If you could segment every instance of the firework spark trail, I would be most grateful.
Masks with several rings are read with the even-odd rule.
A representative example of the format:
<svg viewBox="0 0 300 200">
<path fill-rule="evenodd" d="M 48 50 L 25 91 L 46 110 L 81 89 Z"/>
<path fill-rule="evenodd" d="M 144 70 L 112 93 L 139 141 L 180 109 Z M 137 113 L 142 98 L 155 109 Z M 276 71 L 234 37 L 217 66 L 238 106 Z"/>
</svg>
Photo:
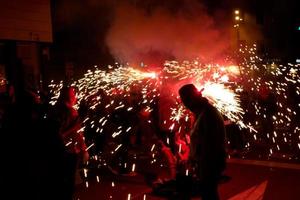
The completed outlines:
<svg viewBox="0 0 300 200">
<path fill-rule="evenodd" d="M 203 89 L 202 95 L 208 99 L 218 110 L 230 120 L 233 122 L 237 123 L 241 128 L 252 128 L 243 123 L 243 116 L 244 112 L 240 105 L 240 101 L 237 94 L 236 94 L 231 90 L 227 88 L 222 84 L 212 83 L 206 83 L 204 86 L 204 91 Z"/>
<path fill-rule="evenodd" d="M 181 64 L 175 61 L 167 62 L 165 64 L 164 72 L 169 75 L 169 79 L 178 79 L 178 81 L 182 81 L 186 80 L 192 83 L 197 86 L 199 90 L 204 89 L 202 93 L 203 96 L 208 98 L 209 101 L 224 115 L 233 122 L 237 123 L 241 128 L 248 128 L 255 131 L 254 127 L 247 125 L 243 122 L 243 116 L 244 112 L 240 105 L 239 95 L 234 92 L 229 86 L 225 87 L 224 83 L 230 83 L 231 79 L 230 81 L 228 74 L 229 71 L 231 75 L 236 75 L 239 71 L 236 66 L 231 65 L 227 66 L 222 66 L 215 64 L 216 65 L 211 64 L 205 65 L 196 60 L 192 62 L 185 61 Z M 179 122 L 180 118 L 184 116 L 184 108 L 177 106 L 176 108 L 172 108 L 170 119 L 174 121 Z M 174 125 L 172 123 L 172 127 L 169 129 L 173 129 Z"/>
<path fill-rule="evenodd" d="M 152 80 L 156 78 L 156 74 L 153 72 L 143 72 L 139 70 L 128 67 L 119 67 L 109 72 L 105 72 L 97 69 L 93 72 L 89 71 L 83 79 L 78 80 L 79 86 L 79 101 L 83 98 L 88 101 L 90 109 L 97 110 L 95 109 L 104 105 L 102 104 L 106 104 L 105 107 L 106 113 L 110 113 L 120 109 L 124 108 L 128 111 L 132 111 L 134 108 L 126 102 L 126 97 L 131 98 L 130 96 L 131 92 L 136 92 L 136 87 L 140 90 L 142 97 L 138 103 L 133 106 L 141 105 L 149 107 L 153 100 L 157 95 L 154 87 L 157 87 L 155 80 L 153 84 Z M 100 111 L 94 116 L 95 120 L 99 122 L 97 130 L 103 130 L 104 127 L 110 119 L 111 115 L 104 116 Z M 129 132 L 131 130 L 126 127 L 126 131 L 122 129 L 115 131 L 116 134 L 111 135 L 114 137 L 118 136 L 125 132 Z M 108 102 L 107 99 L 102 99 L 104 94 L 109 99 L 112 101 Z M 140 88 L 144 86 L 142 90 Z"/>
<path fill-rule="evenodd" d="M 216 64 L 208 64 L 206 65 L 196 60 L 192 62 L 186 61 L 181 62 L 183 63 L 176 62 L 178 61 L 167 61 L 165 62 L 163 71 L 166 75 L 169 78 L 176 79 L 178 80 L 176 81 L 193 79 L 193 82 L 200 84 L 203 84 L 208 81 L 224 82 L 228 82 L 225 77 L 227 77 L 229 74 L 234 76 L 238 74 L 239 73 L 239 69 L 237 69 L 237 66 L 231 65 L 227 66 L 223 66 Z"/>
<path fill-rule="evenodd" d="M 103 71 L 96 68 L 94 71 L 89 70 L 84 76 L 85 77 L 74 82 L 74 84 L 78 89 L 78 102 L 84 99 L 89 102 L 89 108 L 94 110 L 103 103 L 100 91 L 104 92 L 106 96 L 114 97 L 119 95 L 128 96 L 132 88 L 136 87 L 142 83 L 144 84 L 143 89 L 139 88 L 142 98 L 138 104 L 142 104 L 150 108 L 146 108 L 151 111 L 150 105 L 160 94 L 158 93 L 161 82 L 159 78 L 163 77 L 177 81 L 190 80 L 196 84 L 200 83 L 207 86 L 205 94 L 214 105 L 225 115 L 234 122 L 236 122 L 242 127 L 249 127 L 242 123 L 242 116 L 243 112 L 239 105 L 238 95 L 234 94 L 232 90 L 225 89 L 225 86 L 220 86 L 221 82 L 223 83 L 227 72 L 226 68 L 211 64 L 205 65 L 197 61 L 190 62 L 185 61 L 181 64 L 175 61 L 166 62 L 161 77 L 157 77 L 156 73 L 152 72 L 142 72 L 139 70 L 128 67 L 118 67 L 109 72 Z M 171 115 L 169 120 L 174 121 L 178 123 L 185 108 L 181 105 L 178 104 L 176 108 L 172 108 Z M 117 103 L 113 100 L 105 106 L 105 108 L 115 110 L 127 106 L 122 102 Z M 103 128 L 108 119 L 108 116 L 106 120 L 99 124 L 98 130 Z M 218 88 L 215 84 L 209 86 L 208 81 L 212 81 L 220 83 Z M 57 86 L 50 85 L 52 88 L 61 89 L 62 83 Z M 53 103 L 60 93 L 56 91 L 53 99 Z M 211 94 L 216 89 L 218 89 L 218 93 Z M 230 99 L 225 99 L 224 96 L 233 97 Z M 223 94 L 223 96 L 217 96 L 215 94 Z M 173 123 L 171 129 L 176 125 Z M 177 94 L 173 94 L 174 97 L 178 96 Z M 187 113 L 184 117 L 188 117 Z M 103 119 L 103 115 L 99 118 Z M 225 81 L 228 82 L 228 77 Z M 156 81 L 152 81 L 154 78 Z M 132 108 L 127 108 L 128 110 Z"/>
<path fill-rule="evenodd" d="M 129 67 L 115 67 L 109 66 L 109 70 L 105 71 L 97 68 L 89 71 L 80 79 L 73 83 L 78 89 L 78 102 L 84 100 L 88 102 L 89 109 L 93 111 L 84 121 L 84 127 L 91 127 L 99 134 L 109 134 L 115 139 L 124 134 L 131 134 L 135 128 L 131 126 L 110 126 L 113 111 L 124 109 L 130 112 L 138 112 L 136 105 L 144 107 L 147 112 L 151 112 L 155 99 L 160 97 L 160 89 L 164 81 L 194 83 L 199 89 L 203 89 L 202 93 L 220 112 L 242 128 L 250 130 L 251 137 L 247 139 L 245 147 L 249 148 L 266 136 L 271 144 L 268 151 L 270 156 L 276 152 L 286 152 L 287 147 L 292 147 L 292 153 L 300 150 L 300 126 L 296 123 L 297 115 L 300 109 L 300 102 L 290 103 L 289 86 L 294 86 L 295 99 L 300 99 L 300 76 L 299 65 L 288 64 L 280 65 L 273 63 L 267 63 L 256 55 L 256 46 L 244 48 L 240 50 L 243 60 L 238 66 L 234 65 L 203 64 L 197 60 L 191 62 L 185 61 L 181 63 L 174 61 L 167 61 L 160 74 L 152 72 L 145 72 Z M 171 114 L 168 120 L 172 121 L 170 131 L 182 131 L 186 125 L 181 122 L 182 118 L 186 123 L 192 115 L 177 101 L 175 106 L 170 108 Z M 272 92 L 275 96 L 276 111 L 269 117 L 274 129 L 268 132 L 262 132 L 261 128 L 264 127 L 263 121 L 267 120 L 269 113 L 268 108 L 261 100 L 262 87 Z M 59 91 L 63 86 L 62 82 L 55 85 L 52 81 L 49 86 L 53 95 L 50 103 L 54 105 L 59 95 Z M 149 147 L 152 157 L 151 164 L 158 163 L 157 154 L 154 143 Z M 126 100 L 132 93 L 138 93 L 138 101 L 130 105 Z M 113 153 L 119 150 L 123 145 L 117 140 L 111 149 Z M 105 156 L 95 157 L 96 161 L 107 166 Z M 91 149 L 96 146 L 93 140 L 89 145 Z M 178 94 L 172 94 L 173 98 L 178 98 Z M 242 106 L 245 101 L 250 103 Z M 249 96 L 243 96 L 245 91 Z M 247 120 L 247 115 L 252 116 Z"/>
<path fill-rule="evenodd" d="M 251 105 L 246 108 L 244 112 L 253 112 L 250 110 L 255 110 L 255 116 L 254 118 L 256 127 L 264 130 L 264 121 L 268 122 L 268 127 L 273 127 L 273 130 L 266 130 L 266 132 L 261 132 L 260 135 L 253 135 L 255 140 L 260 140 L 265 134 L 272 144 L 269 150 L 269 157 L 276 151 L 282 151 L 284 157 L 288 157 L 284 153 L 291 154 L 299 150 L 299 139 L 295 133 L 298 128 L 299 121 L 298 121 L 296 116 L 299 111 L 299 79 L 299 65 L 294 65 L 288 62 L 286 65 L 278 64 L 273 62 L 269 63 L 260 58 L 255 54 L 256 48 L 255 46 L 251 47 L 245 47 L 240 49 L 240 53 L 245 54 L 243 57 L 243 62 L 241 63 L 242 75 L 242 89 L 248 92 L 250 99 L 252 99 Z M 269 105 L 264 102 L 268 101 Z M 274 107 L 270 107 L 270 103 Z"/>
<path fill-rule="evenodd" d="M 209 65 L 206 67 L 202 64 L 200 65 L 197 61 L 193 62 L 185 62 L 182 65 L 174 61 L 166 63 L 165 72 L 171 76 L 181 80 L 188 80 L 201 88 L 204 88 L 203 95 L 207 97 L 218 109 L 232 121 L 236 123 L 243 128 L 247 127 L 253 135 L 254 140 L 261 140 L 264 134 L 273 144 L 269 151 L 271 156 L 274 152 L 275 148 L 279 151 L 284 147 L 293 146 L 288 149 L 295 148 L 300 149 L 300 136 L 298 132 L 297 119 L 297 111 L 299 113 L 300 103 L 295 100 L 300 98 L 300 86 L 299 88 L 300 78 L 299 65 L 294 65 L 290 63 L 286 65 L 280 65 L 273 63 L 267 63 L 256 55 L 256 46 L 251 47 L 246 47 L 239 52 L 244 54 L 243 61 L 238 68 L 229 69 L 218 65 Z M 270 123 L 274 126 L 274 130 L 270 132 L 263 132 L 257 133 L 256 129 L 260 129 L 265 126 L 261 123 L 267 120 L 271 109 L 268 104 L 272 104 L 272 100 L 266 104 L 263 99 L 265 95 L 270 95 L 274 95 L 273 98 L 277 108 L 275 113 L 271 116 L 272 120 Z M 183 111 L 177 107 L 172 109 L 172 115 L 170 119 L 178 122 L 180 117 L 184 116 Z M 240 106 L 239 95 L 243 95 L 244 92 L 248 93 L 249 106 L 244 107 L 244 112 Z M 235 74 L 240 74 L 237 84 L 231 85 L 225 84 L 231 82 L 237 82 L 233 78 L 225 74 L 230 71 L 235 71 Z M 252 113 L 256 114 L 250 120 L 244 121 L 242 115 Z M 289 92 L 291 85 L 294 90 L 293 98 Z M 250 148 L 249 140 L 245 146 Z M 236 92 L 229 92 L 226 90 L 231 90 Z M 280 138 L 276 131 L 280 132 Z M 226 99 L 226 97 L 230 97 L 230 100 Z"/>
<path fill-rule="evenodd" d="M 88 102 L 89 108 L 96 111 L 98 107 L 104 106 L 106 111 L 105 114 L 99 113 L 86 121 L 87 125 L 95 127 L 97 131 L 102 133 L 106 125 L 110 122 L 111 112 L 124 108 L 128 111 L 136 111 L 133 106 L 128 104 L 124 99 L 129 98 L 132 92 L 140 94 L 139 100 L 136 104 L 145 107 L 150 113 L 154 99 L 160 96 L 159 89 L 165 80 L 176 83 L 181 82 L 186 82 L 193 83 L 199 87 L 204 88 L 203 95 L 226 116 L 242 128 L 246 128 L 253 132 L 253 136 L 254 140 L 258 140 L 261 136 L 255 130 L 262 126 L 261 119 L 266 119 L 268 114 L 268 108 L 258 99 L 263 87 L 275 93 L 277 110 L 272 116 L 272 124 L 278 128 L 271 132 L 265 133 L 277 149 L 281 149 L 279 140 L 283 140 L 286 143 L 291 143 L 292 133 L 298 134 L 299 126 L 293 127 L 293 121 L 297 113 L 294 106 L 288 104 L 288 89 L 291 84 L 295 84 L 295 93 L 299 98 L 300 90 L 299 65 L 286 64 L 286 65 L 268 64 L 256 55 L 256 46 L 252 47 L 246 47 L 239 52 L 242 56 L 242 62 L 237 66 L 233 65 L 203 64 L 197 60 L 192 62 L 186 61 L 180 63 L 176 61 L 166 61 L 162 70 L 159 74 L 152 72 L 143 72 L 128 66 L 115 68 L 110 65 L 108 71 L 100 70 L 96 68 L 87 72 L 82 79 L 77 80 L 74 84 L 79 89 L 78 96 L 79 102 L 84 99 Z M 181 118 L 189 118 L 189 114 L 181 104 L 176 104 L 171 110 L 169 120 L 174 122 L 169 129 L 182 128 L 179 123 Z M 59 91 L 62 86 L 62 82 L 56 85 L 53 82 L 50 86 L 53 92 L 52 104 L 55 104 L 55 100 L 59 96 Z M 249 95 L 248 99 L 250 103 L 245 108 L 240 105 L 245 99 L 240 100 L 240 96 L 246 91 Z M 280 139 L 279 129 L 284 127 L 295 128 L 288 133 L 282 134 Z M 243 116 L 248 114 L 253 112 L 255 116 L 250 120 L 245 121 Z M 128 131 L 128 127 L 124 127 L 120 134 Z M 245 147 L 249 147 L 249 141 Z M 175 99 L 178 95 L 173 94 Z M 111 99 L 109 102 L 104 98 Z M 95 124 L 90 122 L 95 120 Z M 112 133 L 120 130 L 111 131 Z M 297 104 L 299 110 L 300 104 Z"/>
</svg>

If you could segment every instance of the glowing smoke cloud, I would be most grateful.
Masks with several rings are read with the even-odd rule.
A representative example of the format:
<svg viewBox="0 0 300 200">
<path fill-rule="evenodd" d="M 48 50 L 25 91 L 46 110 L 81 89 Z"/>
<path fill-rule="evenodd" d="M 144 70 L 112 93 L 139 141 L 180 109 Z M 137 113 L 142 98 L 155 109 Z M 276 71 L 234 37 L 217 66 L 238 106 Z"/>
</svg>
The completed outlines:
<svg viewBox="0 0 300 200">
<path fill-rule="evenodd" d="M 129 4 L 121 3 L 116 5 L 114 20 L 108 31 L 106 38 L 106 42 L 114 58 L 121 62 L 128 62 L 132 64 L 139 64 L 140 62 L 160 64 L 167 60 L 188 60 L 198 57 L 202 59 L 212 59 L 218 57 L 228 48 L 230 43 L 229 36 L 229 31 L 216 26 L 212 17 L 207 14 L 203 6 L 197 1 L 186 1 L 176 12 L 161 6 L 153 8 L 151 11 Z M 224 28 L 226 23 L 224 19 Z"/>
</svg>

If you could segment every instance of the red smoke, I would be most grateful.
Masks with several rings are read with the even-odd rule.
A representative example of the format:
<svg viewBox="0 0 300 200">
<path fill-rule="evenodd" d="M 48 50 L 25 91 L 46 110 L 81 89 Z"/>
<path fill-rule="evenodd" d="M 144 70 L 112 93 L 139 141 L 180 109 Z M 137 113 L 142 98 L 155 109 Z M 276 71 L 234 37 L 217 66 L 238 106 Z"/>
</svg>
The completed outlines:
<svg viewBox="0 0 300 200">
<path fill-rule="evenodd" d="M 217 22 L 224 27 L 217 27 L 213 17 L 209 16 L 204 8 L 198 1 L 190 0 L 180 9 L 176 11 L 172 11 L 161 6 L 150 11 L 128 3 L 123 3 L 116 5 L 114 18 L 106 37 L 106 42 L 112 55 L 120 62 L 128 62 L 134 64 L 138 64 L 142 62 L 149 64 L 162 64 L 164 60 L 189 60 L 199 58 L 208 61 L 218 58 L 229 48 L 230 44 L 228 26 L 224 18 L 224 23 Z"/>
</svg>

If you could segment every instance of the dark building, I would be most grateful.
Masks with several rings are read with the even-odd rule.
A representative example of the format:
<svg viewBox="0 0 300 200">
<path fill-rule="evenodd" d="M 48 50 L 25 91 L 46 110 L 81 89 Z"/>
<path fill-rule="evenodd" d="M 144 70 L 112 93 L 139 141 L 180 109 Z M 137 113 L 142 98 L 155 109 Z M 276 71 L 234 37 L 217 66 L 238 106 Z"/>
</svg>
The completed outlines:
<svg viewBox="0 0 300 200">
<path fill-rule="evenodd" d="M 37 90 L 42 87 L 43 73 L 44 66 L 49 58 L 48 46 L 52 43 L 52 30 L 50 6 L 50 0 L 27 0 L 29 1 L 17 0 L 12 1 L 8 0 L 1 0 L 0 3 L 0 72 L 2 91 L 5 91 L 5 87 L 6 83 L 12 85 L 17 89 L 32 89 Z"/>
</svg>

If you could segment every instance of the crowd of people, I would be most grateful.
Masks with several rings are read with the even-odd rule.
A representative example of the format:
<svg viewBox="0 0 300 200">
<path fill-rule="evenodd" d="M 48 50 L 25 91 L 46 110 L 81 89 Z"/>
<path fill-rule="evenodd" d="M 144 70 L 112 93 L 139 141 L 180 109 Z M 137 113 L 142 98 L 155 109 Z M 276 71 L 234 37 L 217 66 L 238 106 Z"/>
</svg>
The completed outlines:
<svg viewBox="0 0 300 200">
<path fill-rule="evenodd" d="M 11 92 L 6 104 L 1 120 L 1 135 L 2 141 L 6 144 L 2 145 L 4 155 L 2 158 L 5 163 L 4 168 L 1 174 L 1 185 L 8 190 L 4 190 L 10 199 L 18 199 L 22 198 L 31 199 L 63 199 L 61 200 L 73 199 L 76 173 L 81 164 L 87 161 L 89 156 L 86 147 L 83 133 L 80 132 L 81 126 L 81 122 L 77 111 L 73 107 L 76 102 L 75 91 L 73 87 L 67 87 L 62 89 L 57 103 L 55 107 L 50 107 L 49 104 L 42 99 L 40 94 L 30 90 L 19 91 L 19 93 L 15 93 Z M 9 191 L 18 191 L 16 192 L 7 192 Z"/>
<path fill-rule="evenodd" d="M 73 108 L 76 103 L 76 87 L 65 87 L 60 90 L 60 95 L 55 106 L 50 106 L 47 100 L 42 98 L 40 94 L 26 90 L 16 96 L 12 92 L 1 120 L 1 135 L 8 145 L 2 148 L 10 148 L 12 152 L 3 157 L 6 162 L 4 169 L 5 173 L 1 179 L 2 183 L 6 187 L 20 189 L 20 193 L 9 194 L 12 198 L 20 196 L 32 199 L 72 199 L 75 189 L 76 172 L 88 161 L 90 156 L 87 150 L 87 144 L 89 140 L 96 140 L 91 135 L 92 130 L 84 130 L 82 124 L 88 111 L 83 102 L 78 110 Z M 120 109 L 112 114 L 112 123 L 118 126 L 122 124 L 123 128 L 131 127 L 132 133 L 122 135 L 119 139 L 125 149 L 117 152 L 110 160 L 108 166 L 118 166 L 121 160 L 121 166 L 128 164 L 130 151 L 139 151 L 141 146 L 156 144 L 162 159 L 166 161 L 169 174 L 165 178 L 164 183 L 172 181 L 178 182 L 188 168 L 200 184 L 199 189 L 202 199 L 218 199 L 217 185 L 226 165 L 225 138 L 225 129 L 223 119 L 219 112 L 199 93 L 194 85 L 189 84 L 182 87 L 179 92 L 182 102 L 194 115 L 194 122 L 186 133 L 174 132 L 173 137 L 170 141 L 166 143 L 166 133 L 157 126 L 151 126 L 146 122 L 151 118 L 154 122 L 158 116 L 152 116 L 143 108 L 136 108 L 135 112 L 129 113 L 125 110 Z M 183 184 L 181 188 L 176 187 L 175 191 L 180 191 L 176 198 L 189 199 L 193 193 Z M 96 148 L 104 152 L 107 138 L 103 137 L 100 142 L 98 137 Z M 124 173 L 124 167 L 117 169 L 117 174 Z M 136 106 L 130 97 L 127 103 Z M 87 142 L 84 140 L 87 135 Z"/>
</svg>

